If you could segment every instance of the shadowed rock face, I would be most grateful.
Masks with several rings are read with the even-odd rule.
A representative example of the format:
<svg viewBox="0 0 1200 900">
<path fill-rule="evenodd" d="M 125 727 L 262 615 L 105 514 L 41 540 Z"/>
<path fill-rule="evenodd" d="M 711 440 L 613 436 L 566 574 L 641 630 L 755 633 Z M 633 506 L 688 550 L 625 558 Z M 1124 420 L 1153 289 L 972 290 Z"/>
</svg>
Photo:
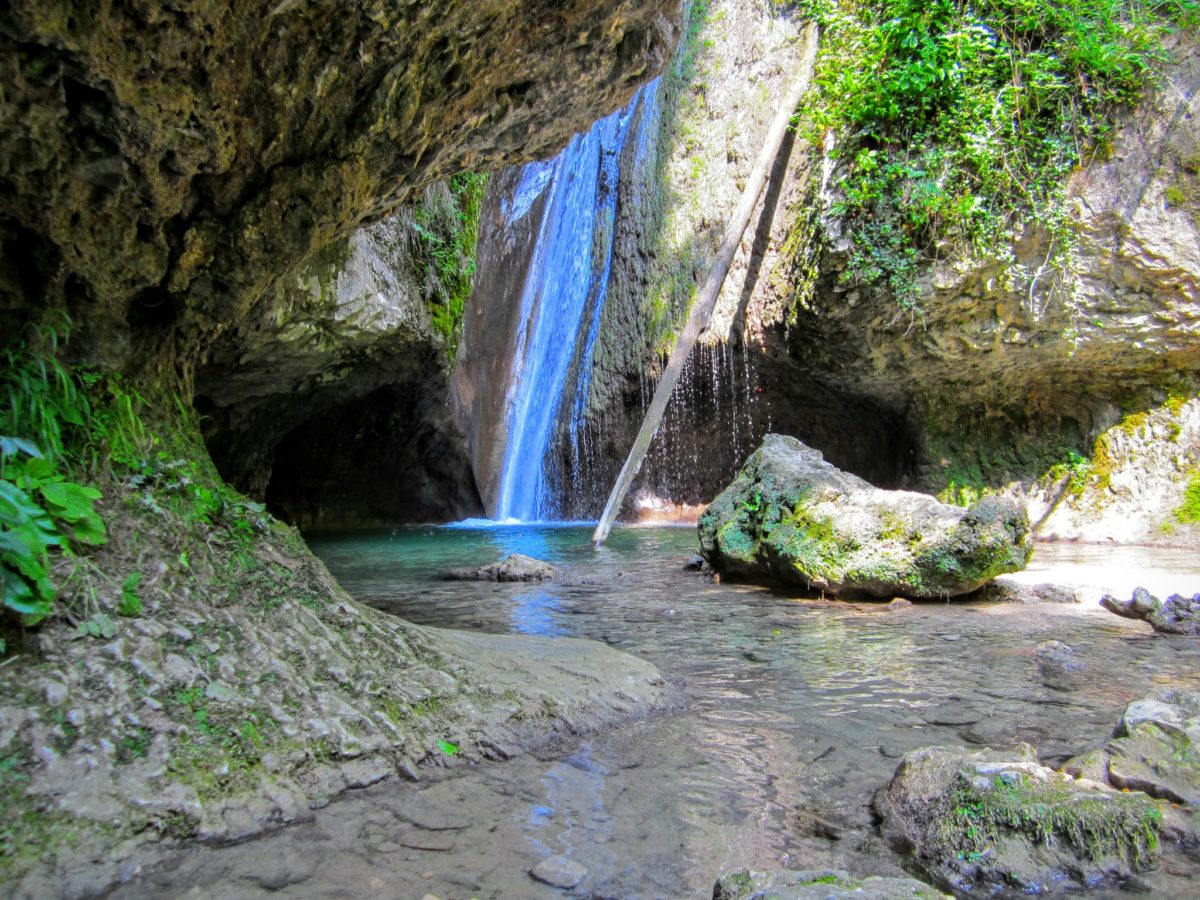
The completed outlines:
<svg viewBox="0 0 1200 900">
<path fill-rule="evenodd" d="M 701 550 L 715 570 L 790 583 L 843 595 L 949 597 L 973 591 L 999 574 L 1024 569 L 1031 552 L 1028 517 L 1015 502 L 991 496 L 964 510 L 914 492 L 881 490 L 825 461 L 820 453 L 789 437 L 768 434 L 734 481 L 701 516 L 699 524 Z"/>
<path fill-rule="evenodd" d="M 464 169 L 484 170 L 552 154 L 575 132 L 622 103 L 664 64 L 676 36 L 678 0 L 571 0 L 565 3 L 452 2 L 435 4 L 370 0 L 353 4 L 272 0 L 136 2 L 94 6 L 56 0 L 19 0 L 0 11 L 0 78 L 7 88 L 0 106 L 0 189 L 5 199 L 0 219 L 0 319 L 5 331 L 44 305 L 66 305 L 91 358 L 111 366 L 194 361 L 206 344 L 244 316 L 276 278 L 313 251 L 386 214 L 420 187 Z"/>
</svg>

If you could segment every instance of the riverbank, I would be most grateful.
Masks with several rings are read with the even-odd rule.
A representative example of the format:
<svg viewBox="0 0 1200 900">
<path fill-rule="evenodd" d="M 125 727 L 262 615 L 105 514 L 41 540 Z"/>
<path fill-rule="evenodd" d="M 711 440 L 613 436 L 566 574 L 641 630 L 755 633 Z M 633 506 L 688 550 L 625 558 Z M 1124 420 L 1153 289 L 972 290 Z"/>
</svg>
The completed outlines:
<svg viewBox="0 0 1200 900">
<path fill-rule="evenodd" d="M 1148 626 L 1118 618 L 1088 604 L 919 603 L 907 608 L 795 599 L 759 586 L 716 583 L 679 569 L 696 540 L 687 528 L 619 529 L 599 551 L 587 546 L 587 529 L 518 526 L 483 530 L 418 528 L 314 540 L 315 550 L 356 598 L 416 622 L 480 631 L 591 638 L 650 660 L 687 695 L 687 711 L 588 737 L 566 758 L 525 757 L 461 770 L 433 783 L 380 785 L 316 811 L 315 822 L 234 847 L 192 852 L 122 888 L 116 897 L 178 897 L 199 886 L 210 896 L 266 897 L 267 885 L 283 885 L 273 896 L 311 897 L 339 891 L 367 895 L 383 884 L 399 895 L 560 897 L 527 873 L 545 858 L 563 856 L 587 870 L 578 893 L 613 896 L 708 896 L 717 875 L 741 868 L 843 868 L 857 875 L 901 875 L 903 861 L 878 836 L 870 801 L 907 751 L 931 745 L 1009 749 L 1028 741 L 1051 766 L 1103 743 L 1127 703 L 1162 685 L 1200 688 L 1200 649 L 1193 640 L 1153 637 Z M 536 585 L 446 583 L 438 578 L 445 567 L 485 563 L 511 551 L 540 556 L 572 574 L 567 582 Z M 1167 846 L 1162 866 L 1145 877 L 1158 896 L 1186 896 L 1200 880 L 1194 861 Z M 1072 646 L 1084 676 L 1067 684 L 1048 679 L 1034 651 L 1049 639 Z"/>
</svg>

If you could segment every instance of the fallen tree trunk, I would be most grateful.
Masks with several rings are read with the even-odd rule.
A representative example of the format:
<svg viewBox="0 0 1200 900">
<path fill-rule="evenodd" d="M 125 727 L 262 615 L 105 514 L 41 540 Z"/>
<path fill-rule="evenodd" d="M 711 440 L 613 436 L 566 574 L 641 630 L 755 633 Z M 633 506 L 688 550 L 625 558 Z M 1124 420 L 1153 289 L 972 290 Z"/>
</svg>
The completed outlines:
<svg viewBox="0 0 1200 900">
<path fill-rule="evenodd" d="M 799 76 L 788 92 L 770 128 L 761 154 L 747 182 L 741 199 L 728 225 L 721 246 L 660 379 L 642 425 L 610 494 L 591 541 L 597 545 L 605 542 L 618 511 L 643 462 L 688 357 L 701 332 L 708 326 L 730 266 L 757 205 L 795 110 L 809 85 L 814 68 L 818 39 L 818 30 L 816 24 L 809 24 L 806 31 L 806 44 Z"/>
</svg>

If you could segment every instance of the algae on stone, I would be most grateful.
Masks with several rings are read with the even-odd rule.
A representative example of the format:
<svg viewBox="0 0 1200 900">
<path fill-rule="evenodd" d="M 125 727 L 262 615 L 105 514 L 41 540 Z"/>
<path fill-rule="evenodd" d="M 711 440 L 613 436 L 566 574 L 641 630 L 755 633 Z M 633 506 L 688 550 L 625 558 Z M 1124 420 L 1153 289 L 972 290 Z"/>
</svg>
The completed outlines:
<svg viewBox="0 0 1200 900">
<path fill-rule="evenodd" d="M 1032 747 L 1023 744 L 1016 752 L 970 751 L 947 748 L 924 748 L 905 755 L 888 786 L 877 795 L 874 805 L 882 817 L 884 836 L 928 876 L 966 896 L 984 896 L 1003 890 L 1031 893 L 1067 893 L 1106 881 L 1116 883 L 1155 864 L 1163 815 L 1155 801 L 1142 793 L 1122 793 L 1097 782 L 1082 781 L 1039 765 Z"/>
<path fill-rule="evenodd" d="M 945 597 L 971 592 L 1001 573 L 1022 570 L 1030 555 L 1029 525 L 1024 513 L 1014 502 L 988 496 L 966 511 L 913 492 L 880 490 L 824 461 L 820 453 L 789 437 L 768 434 L 734 481 L 701 516 L 699 526 L 701 549 L 713 568 L 734 574 L 773 579 L 833 593 L 890 597 L 899 594 L 918 597 Z"/>
</svg>

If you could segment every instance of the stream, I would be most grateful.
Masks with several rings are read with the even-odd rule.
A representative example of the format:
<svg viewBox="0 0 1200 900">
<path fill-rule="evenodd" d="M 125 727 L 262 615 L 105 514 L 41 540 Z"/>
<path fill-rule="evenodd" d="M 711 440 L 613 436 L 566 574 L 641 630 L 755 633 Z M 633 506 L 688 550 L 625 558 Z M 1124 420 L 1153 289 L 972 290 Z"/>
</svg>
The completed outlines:
<svg viewBox="0 0 1200 900">
<path fill-rule="evenodd" d="M 115 891 L 117 897 L 239 897 L 550 898 L 565 893 L 530 878 L 528 870 L 546 857 L 564 856 L 586 867 L 588 875 L 569 895 L 595 898 L 708 897 L 717 875 L 740 868 L 846 868 L 854 874 L 901 874 L 900 859 L 876 835 L 870 801 L 908 750 L 930 745 L 1011 747 L 1023 739 L 1051 766 L 1101 743 L 1126 703 L 1163 684 L 1200 688 L 1200 646 L 1194 640 L 1153 636 L 1148 626 L 1115 617 L 1094 605 L 921 603 L 905 608 L 804 600 L 756 586 L 718 583 L 680 568 L 697 543 L 694 528 L 617 529 L 603 549 L 589 547 L 590 526 L 401 529 L 313 539 L 312 547 L 354 597 L 418 623 L 466 629 L 595 639 L 650 660 L 683 689 L 689 706 L 681 713 L 636 723 L 586 740 L 568 757 L 468 766 L 415 785 L 396 780 L 353 794 L 318 811 L 313 823 L 294 826 L 237 846 L 192 850 Z M 1097 582 L 1096 566 L 1117 567 L 1122 576 L 1200 590 L 1195 558 L 1165 550 L 1040 547 L 1026 579 Z M 484 564 L 512 551 L 539 557 L 568 570 L 571 583 L 540 585 L 446 582 L 439 577 L 448 568 Z M 1170 851 L 1141 887 L 1160 897 L 1200 896 L 1200 872 L 1191 860 Z M 1085 676 L 1067 687 L 1043 682 L 1033 651 L 1048 639 L 1066 642 L 1086 665 Z"/>
</svg>

